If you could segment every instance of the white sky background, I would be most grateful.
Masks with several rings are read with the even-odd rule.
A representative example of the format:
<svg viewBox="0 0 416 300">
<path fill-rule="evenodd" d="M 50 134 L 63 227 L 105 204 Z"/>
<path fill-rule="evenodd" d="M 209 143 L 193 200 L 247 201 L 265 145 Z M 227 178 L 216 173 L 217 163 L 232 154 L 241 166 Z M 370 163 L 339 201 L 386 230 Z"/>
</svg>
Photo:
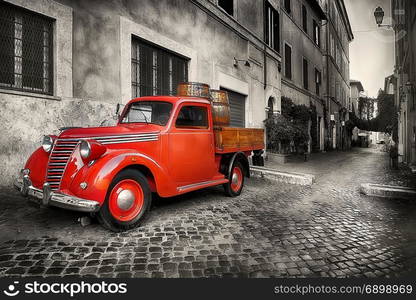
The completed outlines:
<svg viewBox="0 0 416 300">
<path fill-rule="evenodd" d="M 385 13 L 383 24 L 391 24 L 391 0 L 344 0 L 354 35 L 354 39 L 350 45 L 350 78 L 361 81 L 365 90 L 370 97 L 376 97 L 380 88 L 384 89 L 384 78 L 393 74 L 394 62 L 394 37 L 393 30 L 377 27 L 374 16 L 374 11 L 377 6 L 381 6 Z"/>
</svg>

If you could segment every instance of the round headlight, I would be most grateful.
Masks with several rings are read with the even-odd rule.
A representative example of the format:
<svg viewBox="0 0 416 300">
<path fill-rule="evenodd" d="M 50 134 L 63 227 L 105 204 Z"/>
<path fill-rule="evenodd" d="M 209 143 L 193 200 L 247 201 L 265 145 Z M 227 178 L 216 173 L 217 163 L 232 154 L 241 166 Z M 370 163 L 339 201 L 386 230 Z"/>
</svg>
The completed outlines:
<svg viewBox="0 0 416 300">
<path fill-rule="evenodd" d="M 80 144 L 80 153 L 81 157 L 85 159 L 89 157 L 91 153 L 91 147 L 88 141 L 83 140 Z"/>
<path fill-rule="evenodd" d="M 53 141 L 52 137 L 48 136 L 44 136 L 42 143 L 42 146 L 45 152 L 49 153 L 52 149 L 53 145 Z"/>
</svg>

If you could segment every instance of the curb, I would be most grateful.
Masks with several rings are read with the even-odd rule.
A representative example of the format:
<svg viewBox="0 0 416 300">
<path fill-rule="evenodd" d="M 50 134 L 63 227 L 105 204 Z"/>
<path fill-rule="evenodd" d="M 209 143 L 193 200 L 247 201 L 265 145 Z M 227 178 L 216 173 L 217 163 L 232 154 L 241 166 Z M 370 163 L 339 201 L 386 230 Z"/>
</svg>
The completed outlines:
<svg viewBox="0 0 416 300">
<path fill-rule="evenodd" d="M 250 175 L 253 177 L 269 179 L 270 180 L 280 182 L 300 185 L 309 186 L 313 184 L 315 180 L 315 176 L 314 175 L 298 173 L 293 173 L 283 172 L 273 169 L 263 167 L 255 166 L 250 166 Z"/>
<path fill-rule="evenodd" d="M 365 183 L 367 184 L 361 184 L 360 191 L 363 194 L 369 196 L 373 196 L 387 198 L 394 198 L 410 200 L 416 200 L 416 189 L 408 188 L 409 187 L 395 186 L 375 184 Z"/>
</svg>

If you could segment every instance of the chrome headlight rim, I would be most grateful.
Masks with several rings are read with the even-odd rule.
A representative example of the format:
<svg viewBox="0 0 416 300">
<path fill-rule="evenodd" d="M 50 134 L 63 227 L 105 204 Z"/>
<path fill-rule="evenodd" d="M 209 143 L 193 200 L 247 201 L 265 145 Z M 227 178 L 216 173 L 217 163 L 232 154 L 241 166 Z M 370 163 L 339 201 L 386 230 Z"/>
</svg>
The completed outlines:
<svg viewBox="0 0 416 300">
<path fill-rule="evenodd" d="M 87 159 L 91 154 L 91 147 L 90 143 L 86 140 L 81 140 L 79 150 L 80 154 L 83 159 Z"/>
<path fill-rule="evenodd" d="M 54 140 L 51 136 L 47 135 L 46 134 L 43 138 L 42 142 L 42 146 L 43 150 L 47 153 L 50 153 L 53 147 L 54 141 Z"/>
</svg>

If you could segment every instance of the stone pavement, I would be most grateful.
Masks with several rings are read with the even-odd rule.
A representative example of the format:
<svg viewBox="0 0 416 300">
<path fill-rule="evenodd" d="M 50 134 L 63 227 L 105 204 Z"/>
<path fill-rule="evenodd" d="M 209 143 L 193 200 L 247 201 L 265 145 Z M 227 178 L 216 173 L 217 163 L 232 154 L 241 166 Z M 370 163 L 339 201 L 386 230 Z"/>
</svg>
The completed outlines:
<svg viewBox="0 0 416 300">
<path fill-rule="evenodd" d="M 14 191 L 3 189 L 0 193 L 0 277 L 36 276 L 135 277 L 380 277 L 392 277 L 414 274 L 416 267 L 416 202 L 366 197 L 359 193 L 359 183 L 369 182 L 390 184 L 401 180 L 411 183 L 413 179 L 401 177 L 400 172 L 389 172 L 386 154 L 370 149 L 356 149 L 351 152 L 339 152 L 327 153 L 325 158 L 318 155 L 306 164 L 294 163 L 293 172 L 300 172 L 307 167 L 309 173 L 316 174 L 316 183 L 311 187 L 283 184 L 256 179 L 247 180 L 245 189 L 240 197 L 232 198 L 225 197 L 221 188 L 212 188 L 169 199 L 156 199 L 148 218 L 142 227 L 123 233 L 111 233 L 94 224 L 83 228 L 76 222 L 80 214 L 52 208 L 38 208 L 30 205 Z"/>
</svg>

